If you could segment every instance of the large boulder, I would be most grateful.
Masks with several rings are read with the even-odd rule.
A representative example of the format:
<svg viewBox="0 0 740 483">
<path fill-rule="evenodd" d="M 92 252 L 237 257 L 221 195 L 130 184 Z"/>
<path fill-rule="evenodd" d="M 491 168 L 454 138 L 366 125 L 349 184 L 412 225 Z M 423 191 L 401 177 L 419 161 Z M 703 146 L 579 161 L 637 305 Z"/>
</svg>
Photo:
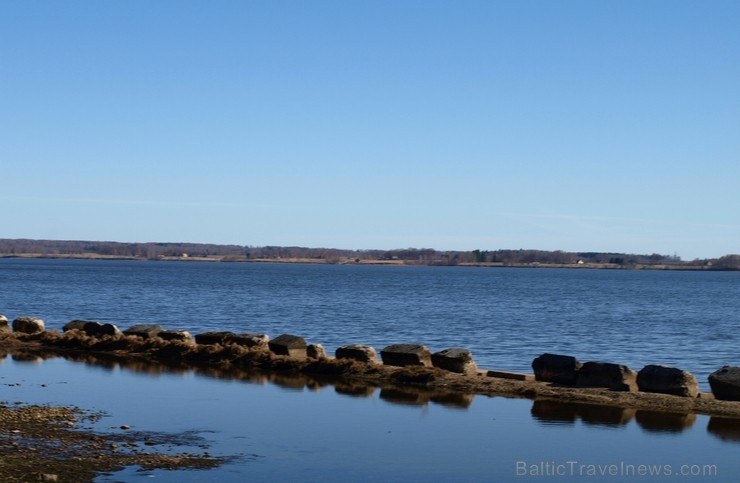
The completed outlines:
<svg viewBox="0 0 740 483">
<path fill-rule="evenodd" d="M 305 340 L 303 337 L 287 334 L 283 334 L 268 343 L 270 351 L 277 355 L 282 355 L 300 358 L 307 358 L 307 345 Z"/>
<path fill-rule="evenodd" d="M 532 367 L 537 381 L 550 382 L 566 385 L 575 385 L 577 380 L 577 374 L 582 365 L 574 356 L 545 353 L 533 360 Z"/>
<path fill-rule="evenodd" d="M 740 367 L 725 366 L 710 375 L 708 379 L 713 393 L 716 399 L 735 401 L 740 401 Z"/>
<path fill-rule="evenodd" d="M 378 363 L 376 349 L 368 345 L 357 344 L 338 347 L 335 352 L 336 359 L 350 359 L 367 363 Z"/>
<path fill-rule="evenodd" d="M 26 334 L 37 334 L 45 331 L 45 325 L 43 320 L 39 318 L 35 317 L 19 317 L 14 320 L 12 324 L 13 332 L 25 333 Z"/>
<path fill-rule="evenodd" d="M 636 380 L 637 374 L 635 371 L 624 365 L 600 362 L 587 362 L 581 366 L 578 372 L 577 387 L 598 387 L 605 388 L 616 391 L 634 392 L 638 389 Z"/>
<path fill-rule="evenodd" d="M 157 336 L 163 330 L 161 326 L 153 324 L 138 324 L 140 325 L 135 325 L 127 329 L 122 332 L 126 335 L 130 335 L 137 336 L 144 339 L 148 339 Z"/>
<path fill-rule="evenodd" d="M 386 347 L 381 350 L 381 356 L 384 365 L 395 366 L 423 366 L 432 367 L 431 357 L 431 353 L 426 346 L 419 344 L 395 344 Z"/>
<path fill-rule="evenodd" d="M 4 315 L 0 314 L 0 333 L 6 333 L 11 331 L 7 317 Z"/>
<path fill-rule="evenodd" d="M 477 367 L 471 353 L 468 349 L 458 348 L 450 348 L 431 354 L 432 366 L 455 373 L 468 374 L 477 374 Z"/>
<path fill-rule="evenodd" d="M 102 324 L 99 322 L 93 321 L 89 321 L 84 324 L 82 330 L 88 335 L 92 337 L 112 336 L 115 337 L 122 335 L 122 333 L 117 326 L 109 323 Z"/>
<path fill-rule="evenodd" d="M 676 368 L 659 365 L 647 365 L 637 373 L 637 384 L 640 391 L 647 392 L 668 394 L 696 398 L 699 392 L 698 383 L 693 374 Z"/>
</svg>

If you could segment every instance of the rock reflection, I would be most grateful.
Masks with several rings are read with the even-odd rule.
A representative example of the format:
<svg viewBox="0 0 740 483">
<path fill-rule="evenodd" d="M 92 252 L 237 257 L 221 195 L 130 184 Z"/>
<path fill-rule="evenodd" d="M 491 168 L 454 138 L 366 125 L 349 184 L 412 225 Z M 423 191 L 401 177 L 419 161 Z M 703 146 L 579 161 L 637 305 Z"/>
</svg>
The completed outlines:
<svg viewBox="0 0 740 483">
<path fill-rule="evenodd" d="M 579 406 L 578 415 L 585 424 L 613 426 L 621 426 L 625 425 L 635 416 L 636 410 L 629 408 L 623 408 L 611 406 L 606 406 L 588 405 L 584 404 Z"/>
<path fill-rule="evenodd" d="M 584 424 L 591 425 L 616 426 L 624 426 L 634 419 L 641 428 L 648 432 L 661 432 L 676 433 L 684 431 L 692 427 L 697 419 L 696 413 L 672 413 L 607 406 L 573 403 L 565 403 L 549 400 L 535 400 L 530 411 L 534 419 L 544 425 L 559 425 L 566 424 L 571 425 L 580 419 Z M 738 436 L 740 436 L 740 421 L 738 427 Z"/>
<path fill-rule="evenodd" d="M 474 398 L 472 394 L 451 393 L 413 388 L 383 387 L 380 392 L 379 398 L 390 403 L 419 406 L 425 406 L 430 402 L 457 409 L 466 409 L 471 405 Z"/>
<path fill-rule="evenodd" d="M 37 365 L 43 362 L 45 359 L 35 354 L 21 353 L 13 353 L 11 357 L 12 357 L 13 361 Z"/>
<path fill-rule="evenodd" d="M 338 394 L 361 398 L 365 398 L 372 397 L 376 391 L 376 387 L 372 386 L 337 382 L 334 386 L 335 392 Z"/>
<path fill-rule="evenodd" d="M 712 435 L 724 441 L 736 442 L 740 441 L 740 419 L 719 417 L 713 416 L 709 420 L 707 431 Z"/>
<path fill-rule="evenodd" d="M 635 417 L 636 421 L 642 429 L 648 432 L 679 433 L 692 427 L 696 420 L 696 414 L 692 413 L 681 414 L 679 413 L 672 413 L 644 410 L 637 410 Z"/>
<path fill-rule="evenodd" d="M 549 400 L 535 400 L 530 411 L 534 418 L 545 425 L 552 424 L 573 424 L 579 419 L 586 424 L 591 425 L 622 426 L 626 424 L 633 418 L 635 413 L 634 409 L 587 404 L 565 403 Z"/>
</svg>

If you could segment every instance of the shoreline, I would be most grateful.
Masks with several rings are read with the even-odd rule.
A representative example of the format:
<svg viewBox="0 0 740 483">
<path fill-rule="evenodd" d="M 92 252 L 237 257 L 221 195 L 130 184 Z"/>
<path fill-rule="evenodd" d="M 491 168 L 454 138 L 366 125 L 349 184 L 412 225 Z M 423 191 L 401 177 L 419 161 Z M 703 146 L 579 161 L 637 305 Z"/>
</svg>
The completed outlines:
<svg viewBox="0 0 740 483">
<path fill-rule="evenodd" d="M 91 254 L 57 254 L 23 253 L 21 254 L 0 254 L 0 259 L 40 259 L 63 260 L 100 260 L 186 262 L 221 263 L 219 262 L 270 264 L 356 265 L 375 266 L 412 266 L 504 268 L 581 269 L 586 270 L 625 270 L 688 271 L 738 271 L 740 270 L 721 269 L 705 265 L 673 264 L 626 264 L 604 263 L 555 263 L 533 262 L 529 263 L 511 262 L 461 262 L 453 264 L 407 260 L 357 259 L 350 257 L 328 258 L 252 258 L 229 256 L 210 256 L 206 257 L 188 256 L 163 256 L 152 258 L 129 256 Z"/>
</svg>

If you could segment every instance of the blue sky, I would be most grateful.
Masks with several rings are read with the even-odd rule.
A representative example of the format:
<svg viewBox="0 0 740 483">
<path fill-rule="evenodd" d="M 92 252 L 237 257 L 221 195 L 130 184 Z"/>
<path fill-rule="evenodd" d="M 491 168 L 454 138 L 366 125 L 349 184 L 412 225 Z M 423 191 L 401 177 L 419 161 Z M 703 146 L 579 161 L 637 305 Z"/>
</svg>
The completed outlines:
<svg viewBox="0 0 740 483">
<path fill-rule="evenodd" d="M 0 237 L 134 241 L 171 241 L 350 248 L 535 249 L 677 254 L 686 260 L 740 253 L 740 3 L 733 1 L 340 1 L 0 1 Z"/>
</svg>

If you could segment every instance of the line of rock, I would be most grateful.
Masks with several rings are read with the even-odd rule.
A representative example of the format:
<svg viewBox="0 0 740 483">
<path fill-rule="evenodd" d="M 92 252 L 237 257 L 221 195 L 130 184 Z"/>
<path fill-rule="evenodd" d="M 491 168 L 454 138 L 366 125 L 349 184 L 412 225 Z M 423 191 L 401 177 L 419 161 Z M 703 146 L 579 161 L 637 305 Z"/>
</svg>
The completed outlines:
<svg viewBox="0 0 740 483">
<path fill-rule="evenodd" d="M 659 365 L 648 365 L 637 372 L 624 365 L 604 362 L 580 362 L 573 356 L 544 353 L 532 361 L 534 375 L 503 371 L 479 371 L 470 351 L 462 348 L 449 348 L 432 354 L 427 346 L 420 344 L 392 344 L 379 351 L 383 366 L 416 366 L 433 367 L 458 374 L 473 375 L 485 374 L 490 377 L 520 380 L 535 380 L 564 386 L 602 388 L 617 391 L 658 393 L 693 398 L 710 396 L 700 392 L 694 375 L 681 369 Z M 74 319 L 63 327 L 63 332 L 78 331 L 95 338 L 107 337 L 136 336 L 143 339 L 159 338 L 165 341 L 178 341 L 187 344 L 233 346 L 267 349 L 275 355 L 301 359 L 320 359 L 328 357 L 322 344 L 308 344 L 303 337 L 284 333 L 273 340 L 265 334 L 222 332 L 208 332 L 195 335 L 183 330 L 164 330 L 160 325 L 142 324 L 133 326 L 123 331 L 113 324 Z M 740 367 L 725 366 L 711 374 L 708 379 L 715 399 L 740 402 Z M 368 345 L 354 344 L 336 348 L 335 359 L 345 359 L 374 364 L 379 363 L 376 349 Z M 12 331 L 23 334 L 39 334 L 45 332 L 44 320 L 36 317 L 18 317 L 12 321 Z M 10 332 L 11 327 L 6 316 L 0 314 L 0 332 Z"/>
</svg>

